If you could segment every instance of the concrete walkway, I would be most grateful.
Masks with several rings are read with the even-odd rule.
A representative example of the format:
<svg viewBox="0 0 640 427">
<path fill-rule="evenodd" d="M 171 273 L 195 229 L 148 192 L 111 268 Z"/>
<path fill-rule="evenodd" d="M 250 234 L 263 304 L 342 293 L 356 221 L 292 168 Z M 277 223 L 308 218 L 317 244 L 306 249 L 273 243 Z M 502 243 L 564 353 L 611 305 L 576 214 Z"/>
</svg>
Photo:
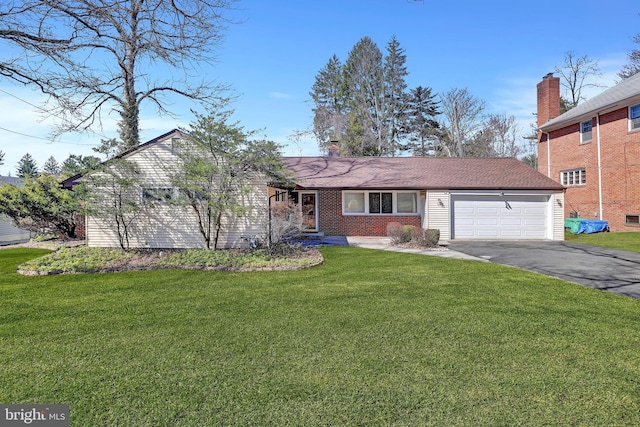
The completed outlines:
<svg viewBox="0 0 640 427">
<path fill-rule="evenodd" d="M 391 245 L 391 242 L 389 238 L 381 237 L 371 237 L 350 236 L 346 237 L 348 245 L 363 248 L 385 250 L 399 252 L 441 257 L 477 261 L 484 262 L 488 262 L 488 260 L 478 257 L 449 249 L 443 246 L 436 248 L 409 248 Z"/>
</svg>

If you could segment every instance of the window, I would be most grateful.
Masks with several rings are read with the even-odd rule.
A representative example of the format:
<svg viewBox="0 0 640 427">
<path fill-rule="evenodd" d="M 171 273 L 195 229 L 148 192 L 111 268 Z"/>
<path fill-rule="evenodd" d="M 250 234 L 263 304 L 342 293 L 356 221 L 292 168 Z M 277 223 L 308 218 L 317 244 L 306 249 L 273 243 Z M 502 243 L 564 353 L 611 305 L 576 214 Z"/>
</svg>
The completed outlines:
<svg viewBox="0 0 640 427">
<path fill-rule="evenodd" d="M 167 203 L 174 198 L 174 189 L 171 187 L 146 187 L 142 189 L 142 194 L 143 202 L 152 203 Z"/>
<path fill-rule="evenodd" d="M 365 209 L 364 200 L 365 194 L 362 192 L 344 192 L 344 212 L 349 213 L 365 213 Z"/>
<path fill-rule="evenodd" d="M 636 215 L 626 215 L 625 218 L 625 224 L 628 225 L 640 225 L 640 215 Z"/>
<path fill-rule="evenodd" d="M 581 122 L 580 127 L 580 134 L 581 138 L 580 142 L 583 143 L 590 142 L 592 139 L 592 120 L 588 120 L 588 121 Z"/>
<path fill-rule="evenodd" d="M 417 213 L 417 194 L 412 192 L 413 193 L 397 193 L 397 213 Z"/>
<path fill-rule="evenodd" d="M 182 149 L 183 141 L 179 138 L 173 137 L 175 138 L 171 138 L 171 148 L 172 154 L 180 154 Z"/>
<path fill-rule="evenodd" d="M 393 194 L 389 192 L 369 192 L 369 213 L 374 214 L 389 214 L 393 213 L 393 204 L 392 202 Z"/>
<path fill-rule="evenodd" d="M 569 186 L 586 185 L 586 168 L 577 169 L 566 171 L 561 172 L 561 181 L 562 185 Z"/>
<path fill-rule="evenodd" d="M 629 130 L 633 130 L 640 129 L 640 104 L 633 106 L 629 107 Z"/>
<path fill-rule="evenodd" d="M 418 214 L 418 193 L 414 191 L 343 191 L 343 214 L 385 215 L 408 214 Z"/>
</svg>

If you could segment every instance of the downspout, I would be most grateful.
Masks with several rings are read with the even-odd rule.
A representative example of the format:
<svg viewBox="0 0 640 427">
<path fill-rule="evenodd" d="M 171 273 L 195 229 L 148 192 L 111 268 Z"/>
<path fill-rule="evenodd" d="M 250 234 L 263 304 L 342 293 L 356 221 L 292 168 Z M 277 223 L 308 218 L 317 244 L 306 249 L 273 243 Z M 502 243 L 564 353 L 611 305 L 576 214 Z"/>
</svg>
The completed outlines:
<svg viewBox="0 0 640 427">
<path fill-rule="evenodd" d="M 547 175 L 550 179 L 551 177 L 551 168 L 550 164 L 551 164 L 550 160 L 551 158 L 550 154 L 551 148 L 550 142 L 551 140 L 550 136 L 550 132 L 541 132 L 547 135 L 547 145 L 548 143 L 547 152 Z"/>
<path fill-rule="evenodd" d="M 601 155 L 601 146 L 600 123 L 600 113 L 597 113 L 596 118 L 597 142 L 597 150 L 598 172 L 598 186 L 599 208 L 599 219 L 602 220 L 603 218 L 603 213 L 602 190 L 602 178 Z"/>
</svg>

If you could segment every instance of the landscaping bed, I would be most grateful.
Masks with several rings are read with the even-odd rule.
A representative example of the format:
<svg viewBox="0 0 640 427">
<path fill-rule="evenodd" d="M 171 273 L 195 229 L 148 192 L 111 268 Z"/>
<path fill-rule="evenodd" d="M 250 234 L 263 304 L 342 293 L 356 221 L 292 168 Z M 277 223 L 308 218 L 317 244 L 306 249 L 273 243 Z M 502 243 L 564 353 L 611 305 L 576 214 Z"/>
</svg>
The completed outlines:
<svg viewBox="0 0 640 427">
<path fill-rule="evenodd" d="M 120 249 L 79 246 L 71 247 L 63 246 L 56 251 L 41 257 L 30 260 L 18 266 L 18 273 L 25 275 L 41 275 L 133 271 L 177 268 L 182 269 L 240 271 L 275 270 L 293 270 L 312 267 L 323 263 L 322 255 L 314 248 L 290 247 L 276 254 L 270 254 L 265 249 L 251 250 L 243 250 L 239 249 L 229 250 L 183 249 L 159 250 L 154 249 L 125 251 Z"/>
</svg>

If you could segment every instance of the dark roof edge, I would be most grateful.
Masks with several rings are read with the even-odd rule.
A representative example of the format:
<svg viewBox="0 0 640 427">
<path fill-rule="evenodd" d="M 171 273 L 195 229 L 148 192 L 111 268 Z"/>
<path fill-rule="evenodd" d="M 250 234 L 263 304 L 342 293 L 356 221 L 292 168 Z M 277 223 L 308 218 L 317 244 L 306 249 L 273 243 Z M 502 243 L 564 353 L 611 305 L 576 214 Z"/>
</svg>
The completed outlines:
<svg viewBox="0 0 640 427">
<path fill-rule="evenodd" d="M 148 141 L 128 150 L 118 155 L 113 158 L 101 163 L 103 165 L 115 159 L 119 159 L 134 153 L 149 146 L 157 143 L 165 139 L 170 135 L 174 133 L 179 133 L 185 136 L 185 132 L 181 131 L 180 129 L 174 128 L 174 129 Z M 77 174 L 64 180 L 60 182 L 61 188 L 71 188 L 78 183 L 78 182 L 87 172 L 83 173 Z"/>
</svg>

